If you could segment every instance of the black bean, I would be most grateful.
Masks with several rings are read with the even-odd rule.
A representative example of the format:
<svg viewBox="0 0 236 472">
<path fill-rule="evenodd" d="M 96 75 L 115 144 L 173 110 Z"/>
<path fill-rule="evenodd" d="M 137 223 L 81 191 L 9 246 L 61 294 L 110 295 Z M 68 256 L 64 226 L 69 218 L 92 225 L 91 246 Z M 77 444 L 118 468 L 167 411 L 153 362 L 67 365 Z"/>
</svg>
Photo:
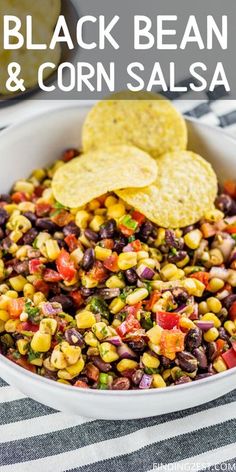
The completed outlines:
<svg viewBox="0 0 236 472">
<path fill-rule="evenodd" d="M 181 261 L 184 260 L 187 255 L 187 252 L 185 251 L 179 251 L 177 252 L 175 253 L 177 254 L 169 253 L 168 256 L 168 262 L 172 263 L 176 263 Z"/>
<path fill-rule="evenodd" d="M 153 224 L 149 221 L 145 221 L 141 226 L 139 233 L 139 237 L 142 241 L 146 242 L 151 234 L 154 228 Z"/>
<path fill-rule="evenodd" d="M 229 310 L 231 306 L 236 300 L 236 294 L 233 294 L 229 295 L 225 298 L 223 300 L 224 307 L 228 310 Z"/>
<path fill-rule="evenodd" d="M 91 359 L 94 365 L 102 372 L 106 373 L 112 370 L 112 365 L 103 361 L 99 356 L 95 356 L 91 358 Z"/>
<path fill-rule="evenodd" d="M 146 345 L 145 339 L 141 338 L 138 340 L 132 340 L 128 342 L 128 346 L 133 350 L 136 352 L 141 352 L 145 349 Z"/>
<path fill-rule="evenodd" d="M 183 228 L 182 229 L 183 235 L 185 235 L 191 231 L 195 229 L 194 225 L 190 225 L 188 226 L 187 226 Z"/>
<path fill-rule="evenodd" d="M 70 328 L 65 331 L 65 338 L 68 343 L 72 345 L 77 345 L 75 346 L 83 347 L 84 345 L 84 340 L 82 334 L 74 328 Z"/>
<path fill-rule="evenodd" d="M 63 294 L 59 294 L 61 295 L 57 295 L 49 299 L 51 300 L 48 301 L 52 302 L 56 302 L 61 304 L 62 306 L 63 311 L 65 311 L 65 312 L 70 310 L 75 307 L 72 299 L 70 297 Z"/>
<path fill-rule="evenodd" d="M 88 270 L 92 267 L 95 261 L 95 253 L 93 248 L 89 248 L 85 251 L 81 264 L 82 268 L 87 271 Z"/>
<path fill-rule="evenodd" d="M 95 290 L 94 288 L 89 288 L 81 287 L 80 291 L 81 291 L 82 296 L 87 297 L 88 297 L 94 294 Z"/>
<path fill-rule="evenodd" d="M 18 261 L 15 265 L 14 263 L 14 269 L 17 274 L 22 274 L 29 275 L 29 263 L 26 259 L 25 261 L 19 262 Z"/>
<path fill-rule="evenodd" d="M 128 283 L 133 285 L 134 284 L 135 284 L 138 278 L 136 271 L 133 269 L 127 269 L 125 272 L 125 277 Z"/>
<path fill-rule="evenodd" d="M 220 194 L 216 199 L 215 203 L 216 207 L 220 210 L 226 215 L 234 215 L 236 212 L 236 204 L 232 198 L 229 195 L 225 194 Z"/>
<path fill-rule="evenodd" d="M 197 359 L 199 368 L 203 370 L 207 369 L 208 365 L 208 363 L 206 355 L 204 349 L 201 347 L 197 348 L 196 347 L 193 351 L 193 354 L 196 358 Z"/>
<path fill-rule="evenodd" d="M 30 221 L 32 225 L 35 225 L 37 218 L 35 214 L 35 213 L 28 211 L 29 212 L 24 212 L 23 215 Z"/>
<path fill-rule="evenodd" d="M 225 329 L 223 327 L 219 327 L 221 328 L 218 328 L 219 334 L 219 338 L 220 338 L 228 343 L 230 342 L 230 336 L 227 335 L 229 334 L 227 334 Z"/>
<path fill-rule="evenodd" d="M 218 354 L 217 346 L 215 342 L 209 342 L 211 343 L 207 343 L 206 351 L 208 359 L 212 363 L 217 356 Z"/>
<path fill-rule="evenodd" d="M 186 349 L 190 350 L 191 352 L 194 348 L 198 348 L 201 345 L 202 341 L 202 334 L 201 330 L 197 328 L 192 328 L 194 329 L 189 330 L 185 338 L 185 343 Z"/>
<path fill-rule="evenodd" d="M 24 234 L 20 241 L 22 244 L 27 245 L 31 245 L 34 241 L 36 238 L 38 234 L 38 231 L 34 228 L 32 228 Z"/>
<path fill-rule="evenodd" d="M 3 202 L 7 203 L 11 203 L 11 196 L 8 194 L 1 194 L 0 197 L 0 201 Z"/>
<path fill-rule="evenodd" d="M 96 232 L 91 230 L 92 229 L 86 229 L 84 233 L 87 239 L 93 241 L 93 242 L 97 242 L 99 238 L 98 232 L 97 234 Z"/>
<path fill-rule="evenodd" d="M 0 228 L 0 239 L 1 241 L 4 237 L 4 232 L 2 228 Z"/>
<path fill-rule="evenodd" d="M 127 245 L 125 237 L 121 236 L 117 238 L 114 241 L 114 245 L 113 250 L 118 253 L 118 254 L 122 252 L 123 248 Z"/>
<path fill-rule="evenodd" d="M 178 380 L 177 380 L 173 383 L 176 385 L 178 385 L 191 382 L 191 379 L 186 375 L 181 376 Z"/>
<path fill-rule="evenodd" d="M 112 389 L 115 390 L 128 390 L 130 387 L 130 382 L 129 378 L 125 377 L 120 377 L 115 379 L 112 384 Z"/>
<path fill-rule="evenodd" d="M 166 230 L 165 233 L 165 241 L 166 245 L 170 248 L 174 248 L 178 250 L 182 250 L 184 246 L 184 240 L 181 238 L 176 238 L 173 230 Z"/>
<path fill-rule="evenodd" d="M 7 221 L 9 217 L 9 215 L 5 209 L 4 208 L 0 208 L 0 226 L 4 225 Z"/>
<path fill-rule="evenodd" d="M 199 380 L 210 377 L 215 374 L 211 373 L 207 372 L 208 373 L 204 373 L 198 374 L 195 378 L 195 380 Z"/>
<path fill-rule="evenodd" d="M 198 362 L 196 358 L 190 353 L 186 351 L 182 351 L 177 354 L 177 357 L 180 368 L 189 373 L 190 373 L 194 372 L 197 368 Z"/>
<path fill-rule="evenodd" d="M 160 356 L 160 362 L 162 366 L 166 369 L 168 369 L 169 368 L 171 364 L 171 360 L 164 356 Z"/>
<path fill-rule="evenodd" d="M 102 239 L 106 239 L 113 238 L 116 228 L 116 223 L 114 219 L 109 219 L 105 224 L 101 226 L 100 231 L 100 238 Z"/>
<path fill-rule="evenodd" d="M 8 237 L 7 237 L 3 239 L 1 243 L 1 247 L 4 251 L 8 251 L 12 244 L 12 242 L 10 238 Z"/>
<path fill-rule="evenodd" d="M 139 385 L 140 382 L 143 376 L 143 370 L 139 369 L 137 370 L 132 374 L 131 379 L 134 385 Z"/>
<path fill-rule="evenodd" d="M 67 236 L 72 234 L 79 238 L 80 234 L 80 229 L 74 222 L 70 222 L 68 225 L 64 226 L 64 228 L 62 230 L 65 236 Z"/>
<path fill-rule="evenodd" d="M 176 287 L 172 290 L 172 294 L 175 300 L 178 304 L 185 304 L 187 301 L 189 297 L 188 292 L 184 289 Z"/>
<path fill-rule="evenodd" d="M 35 227 L 41 230 L 45 230 L 49 232 L 53 232 L 57 231 L 58 227 L 51 219 L 47 218 L 39 218 L 36 220 Z"/>
</svg>

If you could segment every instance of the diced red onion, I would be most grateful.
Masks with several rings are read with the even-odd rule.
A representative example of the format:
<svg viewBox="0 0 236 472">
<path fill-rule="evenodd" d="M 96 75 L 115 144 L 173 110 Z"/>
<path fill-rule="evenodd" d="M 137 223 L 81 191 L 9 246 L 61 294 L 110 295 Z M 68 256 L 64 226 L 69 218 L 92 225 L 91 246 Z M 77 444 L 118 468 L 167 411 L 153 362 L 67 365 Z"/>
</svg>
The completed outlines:
<svg viewBox="0 0 236 472">
<path fill-rule="evenodd" d="M 180 313 L 184 312 L 186 310 L 187 306 L 188 305 L 183 304 L 182 305 L 175 309 L 174 311 Z"/>
<path fill-rule="evenodd" d="M 134 359 L 136 358 L 136 354 L 135 353 L 127 344 L 123 343 L 121 343 L 121 345 L 117 347 L 117 352 L 121 360 L 122 359 Z"/>
<path fill-rule="evenodd" d="M 230 292 L 226 289 L 223 290 L 217 293 L 217 297 L 219 300 L 223 300 L 225 298 L 229 295 L 230 295 Z"/>
<path fill-rule="evenodd" d="M 62 312 L 62 306 L 58 303 L 54 303 L 46 302 L 42 304 L 42 311 L 43 315 L 47 316 L 50 315 L 56 315 Z"/>
<path fill-rule="evenodd" d="M 136 271 L 138 275 L 141 279 L 144 279 L 151 280 L 155 274 L 155 271 L 149 267 L 143 264 L 141 264 Z"/>
<path fill-rule="evenodd" d="M 146 287 L 146 284 L 139 279 L 137 281 L 137 287 L 142 288 L 142 287 Z"/>
<path fill-rule="evenodd" d="M 236 215 L 233 216 L 229 217 L 228 217 L 224 219 L 225 222 L 230 225 L 236 223 Z"/>
<path fill-rule="evenodd" d="M 134 249 L 131 244 L 126 245 L 123 249 L 123 252 L 134 252 Z"/>
<path fill-rule="evenodd" d="M 139 384 L 139 389 L 149 389 L 151 387 L 152 381 L 152 376 L 147 374 L 144 374 L 142 377 L 142 378 Z"/>
<path fill-rule="evenodd" d="M 212 278 L 218 278 L 224 281 L 226 281 L 228 277 L 229 274 L 227 269 L 215 266 L 210 269 L 209 276 L 210 280 Z"/>
<path fill-rule="evenodd" d="M 122 344 L 121 338 L 118 336 L 112 336 L 114 337 L 106 338 L 106 342 L 108 342 L 116 346 L 121 346 Z"/>
<path fill-rule="evenodd" d="M 208 331 L 210 329 L 214 327 L 214 323 L 211 321 L 203 321 L 199 320 L 195 322 L 198 327 L 199 328 L 204 331 Z"/>
</svg>

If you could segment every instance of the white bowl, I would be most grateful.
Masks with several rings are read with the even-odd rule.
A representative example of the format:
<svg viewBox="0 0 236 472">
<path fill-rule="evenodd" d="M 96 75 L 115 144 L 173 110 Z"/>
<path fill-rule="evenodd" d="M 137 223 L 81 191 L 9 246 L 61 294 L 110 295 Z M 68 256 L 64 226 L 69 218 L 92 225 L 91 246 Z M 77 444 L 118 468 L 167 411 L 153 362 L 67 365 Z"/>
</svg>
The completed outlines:
<svg viewBox="0 0 236 472">
<path fill-rule="evenodd" d="M 108 391 L 81 389 L 57 383 L 26 371 L 0 354 L 0 374 L 3 379 L 20 390 L 26 395 L 55 409 L 70 413 L 94 418 L 111 419 L 126 419 L 147 417 L 179 410 L 195 406 L 212 400 L 234 389 L 236 384 L 236 368 L 206 379 L 163 389 L 123 391 Z M 2 164 L 2 170 L 0 176 L 0 193 L 7 192 L 15 180 L 26 177 L 33 169 L 47 165 L 57 159 L 65 148 L 80 146 L 82 124 L 89 108 L 79 108 L 72 106 L 41 115 L 17 125 L 11 126 L 0 134 L 0 152 Z M 187 119 L 189 131 L 189 149 L 198 152 L 211 162 L 217 173 L 220 181 L 226 178 L 236 178 L 235 160 L 236 152 L 236 142 L 219 129 L 208 126 L 191 119 Z"/>
</svg>

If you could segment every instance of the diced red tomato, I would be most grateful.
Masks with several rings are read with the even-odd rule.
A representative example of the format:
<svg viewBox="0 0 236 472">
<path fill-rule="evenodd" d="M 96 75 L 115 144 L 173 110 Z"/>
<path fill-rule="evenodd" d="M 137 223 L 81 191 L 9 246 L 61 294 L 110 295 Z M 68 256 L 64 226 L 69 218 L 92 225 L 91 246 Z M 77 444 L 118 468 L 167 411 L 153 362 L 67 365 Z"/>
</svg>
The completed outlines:
<svg viewBox="0 0 236 472">
<path fill-rule="evenodd" d="M 91 269 L 89 273 L 93 279 L 99 282 L 103 282 L 106 279 L 107 275 L 107 270 L 104 266 L 101 261 L 95 261 L 95 262 L 92 269 Z"/>
<path fill-rule="evenodd" d="M 231 340 L 232 347 L 235 352 L 236 352 L 236 337 L 232 337 Z"/>
<path fill-rule="evenodd" d="M 76 274 L 76 270 L 74 264 L 74 262 L 70 259 L 70 255 L 66 250 L 62 249 L 59 256 L 57 257 L 56 262 L 57 270 L 64 280 L 70 282 L 74 278 Z"/>
<path fill-rule="evenodd" d="M 134 229 L 130 228 L 128 228 L 125 226 L 121 224 L 120 223 L 119 228 L 120 230 L 124 236 L 129 237 L 133 235 L 134 233 Z"/>
<path fill-rule="evenodd" d="M 106 238 L 108 239 L 103 239 L 101 242 L 101 246 L 104 248 L 109 249 L 113 249 L 114 245 L 114 241 L 112 239 Z"/>
<path fill-rule="evenodd" d="M 62 280 L 62 276 L 56 271 L 51 269 L 46 269 L 43 274 L 43 279 L 47 282 L 57 283 L 58 282 Z"/>
<path fill-rule="evenodd" d="M 225 341 L 222 339 L 217 339 L 216 342 L 216 344 L 218 355 L 221 354 L 224 349 L 225 345 L 226 345 L 226 341 Z"/>
<path fill-rule="evenodd" d="M 124 311 L 128 314 L 126 319 L 128 319 L 129 315 L 135 316 L 137 318 L 138 313 L 140 310 L 142 306 L 142 302 L 141 301 L 133 305 L 127 305 L 124 309 Z"/>
<path fill-rule="evenodd" d="M 80 152 L 76 149 L 69 149 L 65 151 L 64 150 L 64 154 L 63 152 L 62 158 L 64 162 L 68 162 L 77 156 L 79 156 Z"/>
<path fill-rule="evenodd" d="M 86 382 L 85 382 L 81 380 L 77 380 L 73 385 L 75 387 L 85 388 L 89 388 Z"/>
<path fill-rule="evenodd" d="M 145 216 L 141 213 L 137 211 L 133 211 L 132 216 L 131 214 L 133 220 L 137 221 L 138 225 L 140 226 L 145 220 Z"/>
<path fill-rule="evenodd" d="M 37 216 L 40 217 L 44 217 L 48 215 L 49 215 L 50 212 L 52 207 L 51 206 L 49 203 L 38 203 L 37 202 L 35 211 Z"/>
<path fill-rule="evenodd" d="M 236 319 L 236 301 L 234 302 L 233 302 L 229 310 L 229 318 L 233 321 L 235 321 Z"/>
<path fill-rule="evenodd" d="M 68 225 L 72 220 L 73 222 L 74 218 L 72 214 L 65 210 L 63 210 L 51 216 L 52 221 L 60 227 L 61 227 Z"/>
<path fill-rule="evenodd" d="M 9 299 L 8 304 L 8 311 L 10 318 L 16 319 L 19 318 L 24 309 L 25 302 L 24 298 L 19 298 L 15 299 Z"/>
<path fill-rule="evenodd" d="M 180 352 L 184 350 L 184 344 L 185 334 L 179 330 L 178 329 L 175 329 L 171 330 L 163 330 L 161 337 L 160 348 L 161 346 L 161 354 L 170 359 L 170 360 L 174 360 L 177 352 Z"/>
<path fill-rule="evenodd" d="M 117 272 L 119 271 L 118 262 L 118 254 L 115 252 L 114 252 L 106 259 L 105 259 L 104 263 L 104 267 L 112 272 Z"/>
<path fill-rule="evenodd" d="M 37 324 L 33 324 L 32 322 L 28 321 L 24 322 L 23 322 L 17 327 L 17 331 L 21 332 L 22 331 L 37 332 L 39 329 L 39 325 Z"/>
<path fill-rule="evenodd" d="M 68 247 L 70 252 L 71 252 L 78 248 L 79 244 L 78 245 L 78 240 L 74 234 L 69 234 L 69 235 L 65 237 L 65 241 Z"/>
<path fill-rule="evenodd" d="M 232 224 L 234 225 L 229 225 L 225 228 L 225 232 L 227 232 L 229 234 L 236 234 L 236 224 Z"/>
<path fill-rule="evenodd" d="M 34 190 L 34 192 L 33 196 L 39 198 L 42 196 L 43 192 L 45 189 L 45 187 L 41 185 L 37 186 Z"/>
<path fill-rule="evenodd" d="M 174 328 L 175 327 L 179 327 L 179 321 L 181 316 L 177 313 L 166 312 L 162 312 L 158 311 L 156 314 L 156 323 L 164 329 L 170 330 Z"/>
<path fill-rule="evenodd" d="M 229 369 L 230 368 L 236 367 L 236 353 L 234 349 L 232 348 L 230 348 L 230 349 L 222 354 L 222 358 L 223 358 Z"/>
<path fill-rule="evenodd" d="M 41 273 L 44 266 L 40 260 L 41 259 L 35 258 L 37 259 L 31 259 L 29 262 L 29 270 L 30 274 L 34 274 Z"/>
<path fill-rule="evenodd" d="M 202 271 L 198 271 L 200 272 L 196 272 L 190 275 L 190 277 L 194 278 L 200 281 L 201 282 L 207 287 L 209 279 L 209 273 Z"/>
<path fill-rule="evenodd" d="M 6 357 L 12 361 L 16 364 L 20 366 L 33 373 L 36 373 L 36 366 L 35 366 L 31 364 L 23 357 L 19 358 L 20 359 L 15 359 L 13 355 L 12 354 L 8 354 Z"/>
<path fill-rule="evenodd" d="M 132 247 L 135 252 L 141 251 L 142 248 L 140 240 L 136 239 L 138 240 L 135 240 L 130 243 Z"/>
<path fill-rule="evenodd" d="M 80 292 L 78 291 L 72 291 L 71 293 L 70 291 L 70 296 L 73 300 L 76 306 L 76 308 L 78 308 L 83 304 L 84 300 Z"/>
<path fill-rule="evenodd" d="M 232 180 L 227 180 L 226 182 L 225 180 L 224 187 L 224 191 L 233 198 L 236 198 L 236 182 Z"/>
<path fill-rule="evenodd" d="M 36 291 L 40 291 L 41 292 L 47 297 L 49 292 L 49 287 L 47 283 L 44 280 L 40 279 L 39 280 L 35 280 L 33 283 L 33 285 Z"/>
<path fill-rule="evenodd" d="M 110 195 L 108 194 L 103 194 L 103 195 L 96 198 L 96 200 L 98 200 L 100 202 L 101 206 L 105 206 L 104 205 L 106 198 Z"/>
<path fill-rule="evenodd" d="M 141 326 L 139 322 L 136 317 L 132 314 L 129 314 L 126 319 L 121 325 L 116 328 L 117 333 L 119 334 L 121 338 L 123 338 L 129 333 L 141 328 Z"/>
<path fill-rule="evenodd" d="M 97 382 L 99 378 L 99 370 L 94 364 L 90 363 L 86 365 L 86 374 L 89 379 L 95 382 Z"/>
<path fill-rule="evenodd" d="M 156 291 L 153 291 L 151 295 L 149 300 L 147 300 L 145 307 L 147 311 L 152 310 L 152 309 L 155 304 L 160 298 L 161 296 L 160 292 Z"/>
<path fill-rule="evenodd" d="M 11 197 L 12 201 L 17 204 L 23 202 L 25 202 L 29 200 L 28 196 L 23 192 L 16 192 L 11 195 Z"/>
</svg>

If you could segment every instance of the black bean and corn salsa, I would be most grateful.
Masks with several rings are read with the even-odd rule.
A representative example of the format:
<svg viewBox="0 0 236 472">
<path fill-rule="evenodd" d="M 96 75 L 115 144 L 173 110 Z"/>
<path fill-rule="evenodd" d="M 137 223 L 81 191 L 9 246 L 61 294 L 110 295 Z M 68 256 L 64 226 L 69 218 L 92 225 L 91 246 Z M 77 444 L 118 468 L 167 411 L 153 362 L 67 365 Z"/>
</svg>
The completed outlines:
<svg viewBox="0 0 236 472">
<path fill-rule="evenodd" d="M 70 148 L 50 169 L 36 169 L 29 179 L 18 181 L 10 194 L 0 195 L 0 353 L 29 371 L 61 383 L 84 388 L 118 390 L 159 388 L 191 382 L 211 376 L 236 366 L 236 182 L 227 181 L 213 208 L 196 224 L 176 230 L 159 227 L 150 221 L 141 213 L 127 205 L 112 192 L 90 201 L 83 209 L 69 209 L 58 203 L 53 196 L 51 182 L 55 171 L 66 162 L 78 155 L 78 151 Z"/>
</svg>

